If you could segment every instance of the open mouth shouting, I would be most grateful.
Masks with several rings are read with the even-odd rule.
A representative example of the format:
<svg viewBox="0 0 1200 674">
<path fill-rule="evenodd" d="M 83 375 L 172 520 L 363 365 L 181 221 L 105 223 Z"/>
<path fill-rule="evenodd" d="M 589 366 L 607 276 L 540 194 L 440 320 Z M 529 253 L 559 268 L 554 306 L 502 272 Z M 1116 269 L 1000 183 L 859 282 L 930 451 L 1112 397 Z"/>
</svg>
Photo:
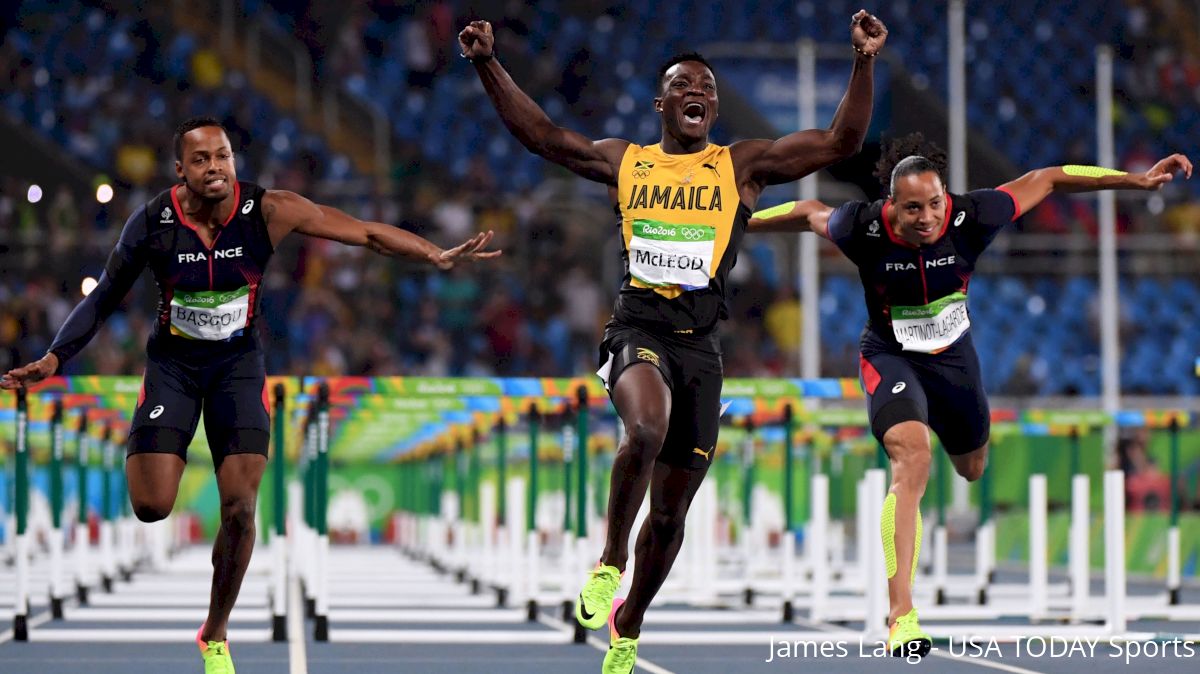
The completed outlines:
<svg viewBox="0 0 1200 674">
<path fill-rule="evenodd" d="M 681 110 L 683 116 L 684 128 L 697 129 L 701 128 L 707 115 L 707 108 L 703 103 L 697 102 L 689 102 L 684 105 Z"/>
</svg>

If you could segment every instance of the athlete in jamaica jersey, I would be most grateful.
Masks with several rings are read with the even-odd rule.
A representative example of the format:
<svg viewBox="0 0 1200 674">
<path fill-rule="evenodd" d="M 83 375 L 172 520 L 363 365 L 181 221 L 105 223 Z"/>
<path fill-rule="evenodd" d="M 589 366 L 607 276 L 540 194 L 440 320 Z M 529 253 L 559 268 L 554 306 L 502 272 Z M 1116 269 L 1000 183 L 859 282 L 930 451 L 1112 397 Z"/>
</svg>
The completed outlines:
<svg viewBox="0 0 1200 674">
<path fill-rule="evenodd" d="M 256 492 L 266 464 L 269 418 L 263 359 L 255 332 L 262 278 L 274 248 L 291 231 L 424 261 L 446 270 L 458 263 L 493 257 L 500 252 L 485 250 L 493 233 L 481 234 L 447 251 L 417 236 L 385 224 L 360 221 L 334 208 L 317 205 L 292 192 L 268 190 L 236 179 L 233 153 L 225 131 L 215 119 L 200 116 L 182 123 L 175 136 L 176 172 L 182 181 L 132 213 L 95 289 L 72 311 L 44 358 L 7 373 L 0 382 L 3 388 L 18 388 L 53 375 L 90 340 L 123 299 L 144 268 L 150 268 L 160 293 L 155 329 L 149 339 L 147 367 L 132 424 L 126 468 L 131 504 L 139 520 L 163 520 L 173 507 L 191 441 L 202 409 L 221 499 L 221 526 L 215 541 L 213 584 L 208 618 L 196 637 L 209 672 L 234 672 L 225 641 L 228 620 L 253 549 Z"/>
<path fill-rule="evenodd" d="M 751 211 L 765 185 L 792 181 L 857 152 L 869 124 L 872 98 L 872 59 L 887 38 L 884 25 L 864 11 L 851 19 L 852 44 L 857 53 L 847 93 L 829 129 L 797 132 L 777 140 L 749 140 L 726 147 L 709 144 L 708 135 L 718 115 L 717 81 L 709 65 L 696 53 L 671 58 L 659 71 L 654 109 L 661 116 L 661 141 L 646 148 L 621 139 L 592 140 L 558 126 L 515 84 L 493 54 L 492 26 L 483 20 L 470 23 L 459 35 L 464 57 L 471 60 L 495 108 L 511 133 L 529 150 L 609 188 L 623 243 L 626 276 L 600 348 L 601 372 L 626 429 L 612 469 L 605 550 L 576 602 L 576 618 L 592 630 L 609 621 L 611 647 L 602 671 L 626 674 L 633 669 L 643 615 L 680 551 L 685 513 L 714 455 L 720 406 L 722 367 L 714 328 L 726 314 L 726 280 Z M 637 565 L 628 601 L 617 611 L 612 600 L 627 562 L 630 529 L 649 486 L 651 511 L 638 538 Z"/>
<path fill-rule="evenodd" d="M 981 477 L 987 461 L 990 416 L 977 356 L 970 337 L 971 322 L 967 302 L 970 279 L 980 255 L 1005 225 L 1037 205 L 1053 191 L 1082 192 L 1109 189 L 1157 189 L 1181 170 L 1190 177 L 1191 165 L 1181 154 L 1165 158 L 1144 174 L 1133 175 L 1095 167 L 1069 166 L 1039 169 L 996 189 L 953 195 L 944 189 L 945 154 L 916 134 L 894 141 L 880 160 L 878 173 L 890 197 L 872 203 L 852 202 L 835 209 L 815 201 L 793 202 L 755 214 L 750 231 L 813 231 L 834 242 L 859 269 L 870 317 L 861 340 L 861 380 L 867 396 L 872 429 L 890 457 L 894 476 L 882 513 L 883 540 L 891 603 L 889 644 L 896 655 L 928 652 L 931 641 L 920 629 L 910 593 L 919 553 L 921 522 L 918 506 L 927 482 L 931 458 L 930 430 L 937 434 L 960 475 L 971 481 Z"/>
</svg>

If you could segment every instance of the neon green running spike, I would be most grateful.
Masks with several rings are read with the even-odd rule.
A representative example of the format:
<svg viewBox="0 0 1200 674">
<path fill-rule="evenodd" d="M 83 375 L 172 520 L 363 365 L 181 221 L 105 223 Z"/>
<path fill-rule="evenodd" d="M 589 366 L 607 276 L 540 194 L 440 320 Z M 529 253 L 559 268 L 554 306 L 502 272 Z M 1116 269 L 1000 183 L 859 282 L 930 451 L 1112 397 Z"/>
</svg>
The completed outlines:
<svg viewBox="0 0 1200 674">
<path fill-rule="evenodd" d="M 602 666 L 602 674 L 632 674 L 636 664 L 638 645 L 638 638 L 631 638 L 621 637 L 617 631 L 615 624 L 616 611 L 626 600 L 618 599 L 613 602 L 608 624 L 610 635 L 610 647 L 605 656 Z"/>
<path fill-rule="evenodd" d="M 899 617 L 889 630 L 888 648 L 892 655 L 898 657 L 923 657 L 928 654 L 932 646 L 931 636 L 921 630 L 916 609 L 914 608 L 904 615 Z"/>
<path fill-rule="evenodd" d="M 610 647 L 605 656 L 602 667 L 602 674 L 632 674 L 636 663 L 638 647 L 638 639 L 621 637 L 610 642 Z"/>
<path fill-rule="evenodd" d="M 599 564 L 589 573 L 589 577 L 579 595 L 575 605 L 575 616 L 580 625 L 588 629 L 597 629 L 605 624 L 612 608 L 613 599 L 620 584 L 622 574 L 615 566 Z"/>
<path fill-rule="evenodd" d="M 205 674 L 235 674 L 234 666 L 229 651 L 228 641 L 202 641 L 200 636 L 203 630 L 203 625 L 195 638 L 205 664 Z"/>
</svg>

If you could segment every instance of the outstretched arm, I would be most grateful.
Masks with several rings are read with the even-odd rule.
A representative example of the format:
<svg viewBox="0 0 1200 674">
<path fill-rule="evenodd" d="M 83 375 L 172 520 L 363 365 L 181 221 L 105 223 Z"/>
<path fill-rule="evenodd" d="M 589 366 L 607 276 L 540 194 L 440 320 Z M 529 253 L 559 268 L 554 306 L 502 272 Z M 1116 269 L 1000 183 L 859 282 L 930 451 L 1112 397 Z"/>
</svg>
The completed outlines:
<svg viewBox="0 0 1200 674">
<path fill-rule="evenodd" d="M 861 9 L 851 20 L 852 43 L 856 52 L 850 80 L 845 94 L 828 129 L 802 130 L 775 140 L 755 140 L 738 143 L 739 151 L 747 153 L 748 162 L 747 178 L 763 186 L 793 181 L 853 155 L 861 148 L 870 124 L 873 102 L 873 66 L 876 55 L 885 43 L 888 32 L 886 26 L 877 18 Z"/>
<path fill-rule="evenodd" d="M 531 152 L 559 164 L 585 178 L 609 185 L 614 185 L 623 154 L 629 143 L 620 139 L 591 140 L 576 132 L 557 126 L 535 102 L 519 88 L 493 54 L 494 37 L 490 23 L 486 21 L 473 21 L 458 35 L 463 56 L 471 61 L 491 101 L 509 131 Z"/>
<path fill-rule="evenodd" d="M 442 270 L 449 270 L 457 263 L 497 257 L 502 251 L 485 251 L 495 232 L 480 233 L 455 248 L 444 250 L 420 236 L 387 224 L 359 220 L 338 209 L 316 204 L 304 197 L 289 191 L 271 190 L 264 197 L 263 208 L 274 246 L 288 233 L 292 231 L 355 246 L 364 246 L 383 255 L 404 257 L 432 264 Z"/>
<path fill-rule="evenodd" d="M 829 240 L 828 221 L 834 208 L 815 200 L 805 200 L 786 203 L 754 213 L 748 225 L 748 231 L 752 233 L 787 232 L 802 232 L 811 231 Z"/>
<path fill-rule="evenodd" d="M 1038 205 L 1052 192 L 1088 192 L 1106 190 L 1157 190 L 1173 179 L 1176 172 L 1183 172 L 1186 178 L 1191 178 L 1192 164 L 1185 155 L 1173 154 L 1161 160 L 1145 173 L 1131 174 L 1120 171 L 1098 167 L 1073 165 L 1037 169 L 1001 186 L 997 189 L 1008 192 L 1017 204 L 1018 213 L 1028 212 Z"/>
</svg>

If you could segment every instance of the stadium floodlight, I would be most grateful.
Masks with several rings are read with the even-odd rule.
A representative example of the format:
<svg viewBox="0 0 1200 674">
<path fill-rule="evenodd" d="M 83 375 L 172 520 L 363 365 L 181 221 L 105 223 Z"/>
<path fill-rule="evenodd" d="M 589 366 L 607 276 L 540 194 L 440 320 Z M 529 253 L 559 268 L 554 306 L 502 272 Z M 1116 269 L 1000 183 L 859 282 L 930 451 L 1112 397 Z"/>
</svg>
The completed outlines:
<svg viewBox="0 0 1200 674">
<path fill-rule="evenodd" d="M 97 287 L 98 283 L 97 279 L 88 275 L 82 280 L 81 289 L 83 296 L 88 296 Z"/>
<path fill-rule="evenodd" d="M 41 187 L 36 184 L 31 184 L 27 191 L 27 201 L 32 204 L 37 203 L 42 199 L 43 191 Z"/>
<path fill-rule="evenodd" d="M 106 183 L 102 183 L 97 187 L 96 194 L 96 198 L 99 203 L 105 204 L 110 202 L 114 196 L 114 192 L 112 186 Z"/>
</svg>

